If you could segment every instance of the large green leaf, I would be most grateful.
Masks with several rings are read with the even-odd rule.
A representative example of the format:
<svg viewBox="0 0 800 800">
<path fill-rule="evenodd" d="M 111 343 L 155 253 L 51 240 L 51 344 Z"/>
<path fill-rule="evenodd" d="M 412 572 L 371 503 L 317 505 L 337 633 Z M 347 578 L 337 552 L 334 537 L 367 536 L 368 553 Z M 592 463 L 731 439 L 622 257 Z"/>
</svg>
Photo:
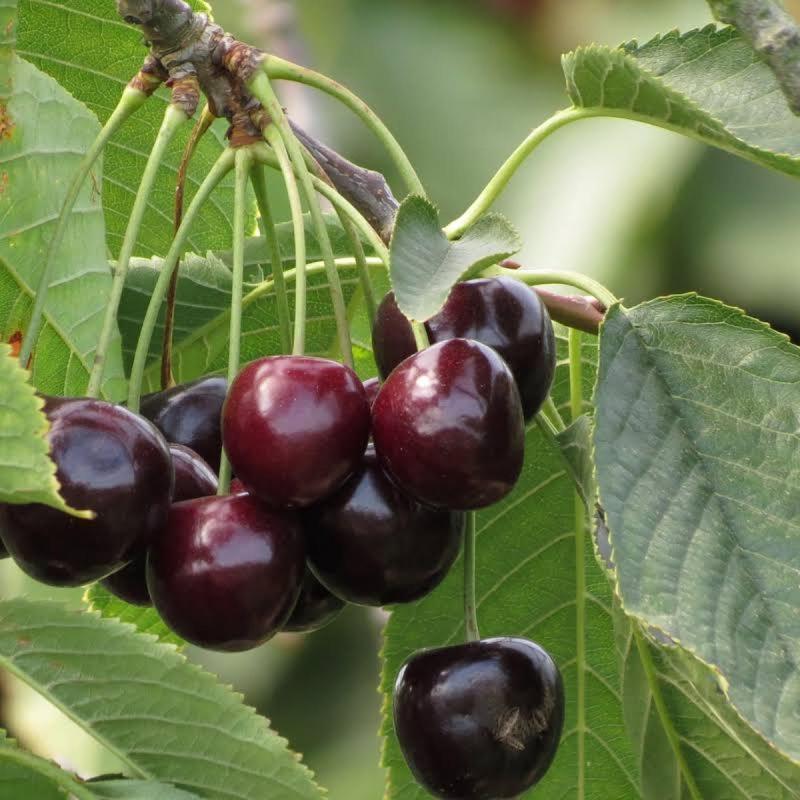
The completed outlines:
<svg viewBox="0 0 800 800">
<path fill-rule="evenodd" d="M 116 105 L 123 89 L 139 68 L 147 52 L 140 33 L 120 20 L 114 0 L 20 0 L 18 44 L 20 54 L 54 77 L 75 97 L 85 103 L 104 123 Z M 168 90 L 160 90 L 112 140 L 106 151 L 103 192 L 109 246 L 114 256 L 118 253 L 142 173 L 169 98 Z M 137 253 L 142 256 L 165 255 L 172 237 L 172 213 L 177 169 L 191 127 L 188 123 L 170 147 L 146 213 Z M 226 179 L 203 211 L 191 233 L 187 249 L 198 252 L 229 247 L 232 235 L 233 198 L 232 179 Z M 187 201 L 205 176 L 223 148 L 226 123 L 220 121 L 199 146 L 188 174 Z M 192 0 L 193 7 L 208 10 L 203 0 Z"/>
<path fill-rule="evenodd" d="M 564 57 L 563 64 L 569 94 L 574 105 L 603 114 L 641 120 L 684 134 L 793 175 L 800 175 L 800 119 L 792 114 L 770 69 L 733 28 L 717 29 L 713 25 L 685 34 L 674 32 L 656 38 L 641 47 L 634 42 L 617 49 L 594 45 L 580 48 Z"/>
<path fill-rule="evenodd" d="M 0 338 L 8 340 L 26 330 L 45 255 L 68 184 L 80 160 L 99 130 L 95 117 L 50 78 L 19 58 L 15 63 L 14 90 L 9 100 L 0 99 L 5 118 L 0 179 Z M 66 232 L 63 247 L 56 262 L 44 312 L 44 323 L 31 365 L 34 384 L 42 393 L 79 394 L 85 390 L 109 295 L 111 278 L 106 259 L 104 222 L 99 196 L 90 180 L 80 196 Z M 119 398 L 125 389 L 119 339 L 116 335 L 106 359 L 107 366 L 103 392 L 108 398 Z"/>
<path fill-rule="evenodd" d="M 630 310 L 612 308 L 602 329 L 595 443 L 597 474 L 601 501 L 606 510 L 622 602 L 628 613 L 663 631 L 717 671 L 720 683 L 741 715 L 776 748 L 800 761 L 800 502 L 800 351 L 768 326 L 718 302 L 690 295 L 652 301 Z"/>
<path fill-rule="evenodd" d="M 503 216 L 492 213 L 484 215 L 455 242 L 450 242 L 442 230 L 437 209 L 426 199 L 420 196 L 409 196 L 401 205 L 397 214 L 391 244 L 391 280 L 398 306 L 408 318 L 423 322 L 436 314 L 442 307 L 456 282 L 517 252 L 522 247 L 518 234 Z"/>
<path fill-rule="evenodd" d="M 70 611 L 57 604 L 13 600 L 0 603 L 0 664 L 46 697 L 117 756 L 133 778 L 166 782 L 209 799 L 244 800 L 262 796 L 271 800 L 319 800 L 321 793 L 309 772 L 262 717 L 241 703 L 241 698 L 216 682 L 213 676 L 188 663 L 172 646 L 161 644 L 125 625 L 84 612 Z"/>
<path fill-rule="evenodd" d="M 800 795 L 800 770 L 769 746 L 743 722 L 727 701 L 711 671 L 679 647 L 647 635 L 619 615 L 618 645 L 623 667 L 622 691 L 627 729 L 632 738 L 641 767 L 643 800 L 695 800 L 699 797 L 717 800 L 796 800 Z"/>
<path fill-rule="evenodd" d="M 549 774 L 529 796 L 605 800 L 637 800 L 639 776 L 633 751 L 624 732 L 609 583 L 595 559 L 589 536 L 576 554 L 575 517 L 575 490 L 558 449 L 534 425 L 527 431 L 527 458 L 518 488 L 502 504 L 479 513 L 477 547 L 477 589 L 479 622 L 483 636 L 514 635 L 536 639 L 554 655 L 564 675 L 568 710 L 563 741 Z M 391 693 L 400 665 L 412 652 L 424 647 L 440 646 L 463 639 L 462 563 L 459 559 L 448 579 L 430 596 L 415 604 L 395 607 L 388 624 L 384 650 L 385 736 L 384 763 L 389 769 L 388 799 L 393 800 L 420 800 L 429 796 L 413 780 L 395 740 L 391 718 Z M 568 398 L 568 371 L 563 361 L 558 371 L 554 394 L 558 403 Z M 591 373 L 595 356 L 594 341 L 585 342 L 587 374 Z M 582 583 L 575 580 L 577 557 L 586 569 Z M 587 691 L 580 706 L 577 689 L 579 676 Z M 559 349 L 562 360 L 566 354 L 566 343 L 560 331 Z"/>
<path fill-rule="evenodd" d="M 28 374 L 11 354 L 11 348 L 6 344 L 0 342 L 0 439 L 2 446 L 0 453 L 0 503 L 41 503 L 73 514 L 59 494 L 60 484 L 56 477 L 56 468 L 49 456 L 49 447 L 45 437 L 49 427 L 47 419 L 42 412 L 43 401 L 28 382 Z M 80 516 L 87 516 L 87 512 L 82 512 Z"/>
</svg>

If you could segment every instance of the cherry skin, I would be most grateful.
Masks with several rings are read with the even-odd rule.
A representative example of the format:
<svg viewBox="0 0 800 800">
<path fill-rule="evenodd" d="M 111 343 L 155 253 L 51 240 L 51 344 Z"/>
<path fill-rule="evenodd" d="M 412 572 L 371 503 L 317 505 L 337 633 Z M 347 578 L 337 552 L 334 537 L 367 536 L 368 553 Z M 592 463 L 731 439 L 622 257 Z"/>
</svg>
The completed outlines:
<svg viewBox="0 0 800 800">
<path fill-rule="evenodd" d="M 464 529 L 464 515 L 423 506 L 404 493 L 386 476 L 371 447 L 365 455 L 360 469 L 338 492 L 308 510 L 303 516 L 307 540 L 309 566 L 324 585 L 340 598 L 356 604 L 378 606 L 414 601 L 426 595 L 444 579 L 458 554 Z"/>
<path fill-rule="evenodd" d="M 370 411 L 363 385 L 351 369 L 334 361 L 307 357 L 280 356 L 260 359 L 245 367 L 233 383 L 223 410 L 223 435 L 225 447 L 235 473 L 249 491 L 273 507 L 283 509 L 307 507 L 336 490 L 357 467 L 365 450 L 370 431 Z"/>
<path fill-rule="evenodd" d="M 288 632 L 306 633 L 318 630 L 324 627 L 337 617 L 345 606 L 345 602 L 326 589 L 307 567 L 304 577 L 299 597 L 290 617 L 283 627 L 283 631 Z"/>
<path fill-rule="evenodd" d="M 535 643 L 518 638 L 495 638 L 417 653 L 406 662 L 399 673 L 394 693 L 394 725 L 405 759 L 420 784 L 437 797 L 449 800 L 488 800 L 516 798 L 536 784 L 550 767 L 560 741 L 564 716 L 564 696 L 561 676 L 550 655 Z"/>
<path fill-rule="evenodd" d="M 174 476 L 168 447 L 162 436 L 150 422 L 122 407 L 96 400 L 47 398 L 43 409 L 51 424 L 48 439 L 63 498 L 74 509 L 91 509 L 97 516 L 92 520 L 78 519 L 41 504 L 0 506 L 0 534 L 7 549 L 19 566 L 28 574 L 39 581 L 56 586 L 78 586 L 100 579 L 125 565 L 135 553 L 146 547 L 165 522 L 172 492 Z"/>
<path fill-rule="evenodd" d="M 477 342 L 463 339 L 451 339 L 426 349 L 407 359 L 393 371 L 380 390 L 373 409 L 373 437 L 379 460 L 401 489 L 420 501 L 434 507 L 465 510 L 481 508 L 498 502 L 512 490 L 520 475 L 524 456 L 524 424 L 519 395 L 509 368 L 493 350 Z"/>
<path fill-rule="evenodd" d="M 169 442 L 184 445 L 199 454 L 215 471 L 219 471 L 222 445 L 221 426 L 221 412 L 227 394 L 228 384 L 225 378 L 211 376 L 174 387 L 165 391 L 145 396 L 141 403 L 141 414 L 152 421 Z"/>
<path fill-rule="evenodd" d="M 305 550 L 302 529 L 292 513 L 270 511 L 249 494 L 195 499 L 172 505 L 164 534 L 151 545 L 147 563 L 147 584 L 154 606 L 169 627 L 186 641 L 208 649 L 227 651 L 242 651 L 260 645 L 281 629 L 292 611 L 298 598 L 305 570 Z"/>
<path fill-rule="evenodd" d="M 217 491 L 217 477 L 213 470 L 197 453 L 183 446 L 171 444 L 169 448 L 175 475 L 175 480 L 172 501 L 177 502 L 214 495 Z M 134 558 L 130 564 L 101 581 L 102 585 L 113 594 L 128 603 L 140 606 L 148 606 L 152 605 L 146 583 L 146 551 Z"/>
<path fill-rule="evenodd" d="M 431 343 L 437 343 L 453 338 L 473 339 L 494 349 L 509 365 L 520 392 L 525 420 L 531 419 L 540 409 L 551 389 L 556 367 L 556 348 L 553 327 L 547 310 L 536 292 L 516 280 L 504 276 L 460 282 L 454 286 L 442 310 L 425 324 Z M 389 293 L 382 301 L 373 332 L 373 344 L 376 362 L 385 377 L 403 360 L 417 351 L 410 325 L 396 304 L 393 293 Z"/>
<path fill-rule="evenodd" d="M 372 407 L 379 391 L 381 386 L 380 379 L 376 377 L 365 380 L 364 383 L 364 388 L 370 408 Z"/>
</svg>

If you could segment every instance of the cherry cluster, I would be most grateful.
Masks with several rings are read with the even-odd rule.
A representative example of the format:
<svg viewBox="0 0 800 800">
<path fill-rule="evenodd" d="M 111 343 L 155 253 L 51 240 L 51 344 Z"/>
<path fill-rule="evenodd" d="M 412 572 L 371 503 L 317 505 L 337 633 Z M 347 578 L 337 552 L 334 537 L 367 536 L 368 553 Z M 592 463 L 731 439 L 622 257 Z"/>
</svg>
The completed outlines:
<svg viewBox="0 0 800 800">
<path fill-rule="evenodd" d="M 525 425 L 539 410 L 551 388 L 556 362 L 553 327 L 536 293 L 508 277 L 458 283 L 441 312 L 425 324 L 430 346 L 418 352 L 413 329 L 390 293 L 380 304 L 372 335 L 380 377 L 363 384 L 351 369 L 332 360 L 298 356 L 265 357 L 246 365 L 229 388 L 225 379 L 210 377 L 144 398 L 140 413 L 94 399 L 45 398 L 50 447 L 65 500 L 73 507 L 93 510 L 96 518 L 87 521 L 39 504 L 0 506 L 0 539 L 19 566 L 32 577 L 54 586 L 77 586 L 100 580 L 114 594 L 133 604 L 154 605 L 166 624 L 186 641 L 211 649 L 238 651 L 258 646 L 279 631 L 309 631 L 327 624 L 347 603 L 380 606 L 417 601 L 443 581 L 460 551 L 467 512 L 500 502 L 515 486 L 523 465 Z M 564 706 L 561 678 L 550 656 L 535 643 L 510 638 L 484 640 L 416 654 L 402 668 L 395 691 L 395 724 L 401 746 L 418 780 L 439 798 L 513 798 L 534 784 L 549 767 L 560 737 Z M 236 477 L 228 494 L 217 494 L 222 446 Z"/>
</svg>

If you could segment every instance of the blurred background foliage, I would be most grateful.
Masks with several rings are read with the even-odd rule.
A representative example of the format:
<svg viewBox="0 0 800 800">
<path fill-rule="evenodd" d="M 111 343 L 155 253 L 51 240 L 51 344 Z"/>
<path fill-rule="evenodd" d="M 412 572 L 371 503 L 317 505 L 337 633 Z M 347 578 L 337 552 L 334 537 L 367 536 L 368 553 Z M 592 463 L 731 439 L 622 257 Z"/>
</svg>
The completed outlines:
<svg viewBox="0 0 800 800">
<path fill-rule="evenodd" d="M 381 114 L 407 150 L 446 220 L 461 212 L 532 126 L 566 103 L 559 61 L 562 53 L 589 41 L 613 45 L 632 38 L 643 41 L 674 28 L 686 30 L 711 21 L 705 2 L 698 0 L 468 0 L 225 0 L 216 4 L 216 18 L 233 32 L 252 43 L 318 69 L 350 85 Z M 586 120 L 549 140 L 520 172 L 497 206 L 519 227 L 526 243 L 520 259 L 526 266 L 578 270 L 597 276 L 630 304 L 658 294 L 695 290 L 745 308 L 800 340 L 796 299 L 800 294 L 800 273 L 796 261 L 800 246 L 800 186 L 788 178 L 657 129 L 619 120 Z M 378 734 L 380 699 L 377 692 L 381 613 L 352 607 L 327 629 L 307 637 L 283 636 L 255 652 L 231 657 L 193 651 L 192 656 L 238 688 L 304 756 L 334 800 L 377 800 L 383 793 Z M 0 689 L 0 721 L 27 746 L 87 775 L 114 770 L 119 766 L 47 704 L 5 676 Z M 285 87 L 284 102 L 300 123 L 356 161 L 393 174 L 375 141 L 347 112 L 298 87 Z M 1 594 L 53 595 L 77 605 L 81 593 L 59 592 L 31 584 L 7 561 L 0 569 Z M 786 4 L 798 13 L 800 1 Z"/>
</svg>

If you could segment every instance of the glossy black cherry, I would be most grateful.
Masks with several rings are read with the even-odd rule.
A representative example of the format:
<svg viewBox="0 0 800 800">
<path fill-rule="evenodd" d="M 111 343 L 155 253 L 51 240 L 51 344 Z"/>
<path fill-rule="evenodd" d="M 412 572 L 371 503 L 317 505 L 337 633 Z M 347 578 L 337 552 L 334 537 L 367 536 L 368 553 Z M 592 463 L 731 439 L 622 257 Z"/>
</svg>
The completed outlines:
<svg viewBox="0 0 800 800">
<path fill-rule="evenodd" d="M 551 657 L 539 645 L 521 638 L 496 638 L 417 653 L 408 660 L 399 673 L 394 694 L 394 725 L 404 756 L 418 782 L 435 796 L 447 800 L 502 800 L 522 795 L 543 777 L 557 752 L 564 720 L 564 696 L 561 676 Z"/>
<path fill-rule="evenodd" d="M 380 462 L 402 489 L 420 501 L 439 508 L 467 510 L 481 508 L 498 502 L 512 490 L 520 475 L 524 456 L 524 424 L 519 394 L 508 366 L 492 349 L 477 342 L 463 339 L 452 339 L 432 346 L 407 359 L 395 369 L 383 385 L 373 407 L 373 438 Z"/>
<path fill-rule="evenodd" d="M 233 470 L 248 490 L 275 508 L 298 508 L 308 506 L 336 490 L 357 467 L 366 447 L 370 426 L 370 411 L 363 385 L 352 370 L 338 362 L 310 357 L 280 356 L 261 359 L 245 367 L 233 383 L 223 410 L 223 439 Z"/>
<path fill-rule="evenodd" d="M 247 494 L 190 500 L 172 505 L 166 527 L 167 535 L 159 537 L 150 548 L 147 565 L 147 584 L 154 605 L 168 626 L 185 640 L 204 648 L 226 651 L 239 651 L 252 648 L 264 642 L 282 628 L 297 601 L 305 570 L 305 550 L 302 529 L 292 513 L 271 511 Z"/>
<path fill-rule="evenodd" d="M 217 476 L 210 466 L 196 453 L 185 446 L 170 444 L 169 448 L 175 475 L 173 502 L 215 495 L 218 487 Z M 134 558 L 131 563 L 104 579 L 101 584 L 119 598 L 134 605 L 149 606 L 151 602 L 146 583 L 146 551 Z"/>
<path fill-rule="evenodd" d="M 537 413 L 550 391 L 556 369 L 556 348 L 553 327 L 548 313 L 537 293 L 520 282 L 506 276 L 472 280 L 456 284 L 442 310 L 425 324 L 431 343 L 437 343 L 453 338 L 473 339 L 493 348 L 508 364 L 515 378 L 521 397 L 524 416 L 528 420 Z M 395 304 L 394 296 L 391 292 L 382 301 L 373 332 L 373 345 L 376 360 L 382 375 L 386 376 L 403 360 L 417 351 L 411 326 Z"/>
<path fill-rule="evenodd" d="M 336 618 L 346 605 L 344 601 L 334 595 L 320 583 L 308 567 L 304 577 L 299 597 L 290 617 L 283 627 L 284 632 L 299 632 L 306 633 L 318 630 L 324 627 Z"/>
<path fill-rule="evenodd" d="M 40 504 L 5 506 L 0 513 L 0 535 L 10 554 L 24 571 L 39 581 L 57 586 L 77 586 L 97 580 L 120 568 L 147 545 L 164 524 L 173 489 L 173 470 L 168 447 L 162 436 L 150 422 L 122 407 L 96 400 L 47 398 L 43 409 L 52 425 L 47 438 L 64 499 L 72 508 L 93 510 L 96 514 L 95 520 L 81 520 Z"/>
<path fill-rule="evenodd" d="M 145 396 L 141 403 L 141 413 L 158 427 L 169 442 L 183 445 L 195 451 L 218 473 L 222 446 L 221 425 L 221 412 L 227 393 L 228 386 L 226 378 L 213 376 L 177 386 L 165 391 Z"/>
<path fill-rule="evenodd" d="M 309 565 L 323 584 L 335 594 L 352 603 L 375 606 L 414 601 L 426 595 L 444 579 L 458 554 L 464 527 L 464 514 L 426 507 L 406 495 L 389 479 L 379 464 L 371 447 L 365 455 L 361 468 L 338 492 L 311 508 L 303 516 L 307 539 Z"/>
</svg>

